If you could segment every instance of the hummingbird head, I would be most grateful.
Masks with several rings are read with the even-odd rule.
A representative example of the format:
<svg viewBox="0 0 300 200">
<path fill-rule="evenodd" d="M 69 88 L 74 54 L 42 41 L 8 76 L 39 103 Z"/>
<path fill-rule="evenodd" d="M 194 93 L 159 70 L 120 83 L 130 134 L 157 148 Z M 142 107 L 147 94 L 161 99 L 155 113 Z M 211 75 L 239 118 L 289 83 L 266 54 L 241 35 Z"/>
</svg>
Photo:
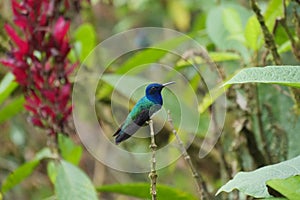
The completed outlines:
<svg viewBox="0 0 300 200">
<path fill-rule="evenodd" d="M 157 103 L 162 104 L 162 101 L 161 92 L 164 87 L 171 84 L 173 84 L 176 82 L 170 82 L 162 84 L 157 83 L 149 84 L 146 89 L 146 97 L 152 101 L 156 102 Z"/>
</svg>

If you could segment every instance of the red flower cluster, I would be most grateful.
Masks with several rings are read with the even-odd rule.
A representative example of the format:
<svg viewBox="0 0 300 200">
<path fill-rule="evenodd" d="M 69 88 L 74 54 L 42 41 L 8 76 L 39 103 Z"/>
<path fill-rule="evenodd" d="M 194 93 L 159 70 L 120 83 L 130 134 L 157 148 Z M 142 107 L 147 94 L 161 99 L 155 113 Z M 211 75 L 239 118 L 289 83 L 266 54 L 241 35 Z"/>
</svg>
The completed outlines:
<svg viewBox="0 0 300 200">
<path fill-rule="evenodd" d="M 22 33 L 22 38 L 11 25 L 6 24 L 4 28 L 15 45 L 8 54 L 6 58 L 1 60 L 1 63 L 9 67 L 15 76 L 16 80 L 24 89 L 26 102 L 25 107 L 30 113 L 30 120 L 36 126 L 46 129 L 51 134 L 55 134 L 59 132 L 64 132 L 64 126 L 71 113 L 72 109 L 70 102 L 71 92 L 71 84 L 68 77 L 76 65 L 72 65 L 67 57 L 70 50 L 69 40 L 67 34 L 70 26 L 70 22 L 62 17 L 61 8 L 67 9 L 69 5 L 68 0 L 24 0 L 20 2 L 16 0 L 12 0 L 12 7 L 14 18 L 14 23 Z"/>
</svg>

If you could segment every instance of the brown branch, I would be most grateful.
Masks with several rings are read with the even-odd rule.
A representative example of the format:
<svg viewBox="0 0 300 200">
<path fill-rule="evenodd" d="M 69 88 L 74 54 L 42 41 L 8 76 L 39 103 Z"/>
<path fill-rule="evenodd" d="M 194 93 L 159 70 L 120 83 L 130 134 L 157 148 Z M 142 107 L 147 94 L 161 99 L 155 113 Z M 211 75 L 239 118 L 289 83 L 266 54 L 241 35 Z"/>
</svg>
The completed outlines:
<svg viewBox="0 0 300 200">
<path fill-rule="evenodd" d="M 255 13 L 260 25 L 264 36 L 266 48 L 270 50 L 275 63 L 278 65 L 282 64 L 281 63 L 281 59 L 279 54 L 278 53 L 275 41 L 273 36 L 269 30 L 268 29 L 265 23 L 264 18 L 261 13 L 261 11 L 257 4 L 258 3 L 254 0 L 251 0 L 250 5 L 251 3 L 251 7 L 254 12 Z"/>
<path fill-rule="evenodd" d="M 288 27 L 287 23 L 286 8 L 285 1 L 283 1 L 284 13 L 284 17 L 280 19 L 277 20 L 282 26 L 288 37 L 291 43 L 292 51 L 297 60 L 300 60 L 300 43 L 294 39 L 294 38 Z M 294 11 L 295 24 L 296 30 L 296 35 L 299 28 L 299 19 L 296 11 Z"/>
<path fill-rule="evenodd" d="M 266 161 L 269 165 L 271 162 L 271 153 L 268 144 L 266 136 L 264 131 L 264 127 L 262 119 L 262 114 L 259 96 L 258 86 L 256 85 L 255 84 L 256 95 L 255 93 L 256 100 L 256 104 L 257 110 L 256 115 L 258 119 L 258 123 L 259 133 L 261 138 L 264 151 L 266 155 L 265 157 L 266 159 Z"/>
<path fill-rule="evenodd" d="M 294 9 L 294 15 L 295 23 L 294 21 L 296 29 L 296 34 L 299 40 L 300 38 L 300 18 L 298 14 L 297 15 L 297 10 L 295 6 Z"/>
<path fill-rule="evenodd" d="M 216 144 L 216 148 L 220 155 L 220 161 L 222 165 L 223 165 L 225 170 L 227 174 L 227 178 L 230 179 L 232 178 L 232 170 L 227 162 L 225 157 L 225 153 L 221 144 L 219 142 Z M 213 104 L 211 107 L 210 105 L 210 112 L 212 121 L 214 128 L 214 129 L 215 134 L 218 130 L 219 129 L 217 120 Z"/>
<path fill-rule="evenodd" d="M 157 145 L 155 143 L 155 135 L 153 125 L 153 121 L 151 120 L 149 120 L 149 124 L 150 130 L 151 141 L 150 146 L 149 146 L 152 152 L 151 165 L 151 170 L 149 174 L 149 176 L 151 183 L 150 189 L 150 193 L 152 197 L 152 200 L 156 200 L 157 198 L 157 192 L 156 187 L 157 181 L 156 164 L 156 153 Z"/>
<path fill-rule="evenodd" d="M 248 129 L 247 125 L 248 121 L 246 120 L 244 123 L 242 130 L 241 128 L 241 133 L 245 136 L 247 141 L 247 145 L 249 152 L 255 163 L 257 167 L 261 167 L 266 165 L 266 161 L 263 155 L 260 151 L 257 145 L 257 144 L 254 133 L 250 130 Z"/>
<path fill-rule="evenodd" d="M 202 177 L 197 171 L 192 162 L 191 158 L 187 152 L 182 141 L 177 133 L 177 132 L 174 127 L 173 121 L 171 117 L 170 111 L 168 109 L 168 120 L 172 130 L 172 132 L 175 136 L 176 140 L 178 144 L 183 157 L 187 163 L 190 168 L 192 172 L 193 178 L 194 178 L 197 185 L 198 191 L 200 195 L 200 199 L 204 200 L 205 199 L 212 199 L 207 189 L 206 184 L 203 179 Z"/>
<path fill-rule="evenodd" d="M 203 59 L 203 60 L 210 68 L 213 72 L 214 71 L 216 67 L 217 68 L 220 75 L 223 80 L 227 77 L 226 76 L 223 68 L 213 61 L 213 60 L 209 55 L 207 51 L 203 48 L 195 50 L 190 50 L 184 53 L 186 54 L 183 55 L 183 59 L 186 60 L 189 58 L 191 58 L 193 66 L 197 66 L 197 61 L 196 63 L 195 57 L 197 56 Z M 200 75 L 201 77 L 201 74 Z"/>
</svg>

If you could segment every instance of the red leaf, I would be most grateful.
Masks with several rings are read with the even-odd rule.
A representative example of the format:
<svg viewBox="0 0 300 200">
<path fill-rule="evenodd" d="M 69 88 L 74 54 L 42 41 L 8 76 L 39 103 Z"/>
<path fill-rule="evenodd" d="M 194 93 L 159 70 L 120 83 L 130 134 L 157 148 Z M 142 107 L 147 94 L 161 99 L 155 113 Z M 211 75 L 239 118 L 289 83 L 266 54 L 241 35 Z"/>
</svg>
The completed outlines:
<svg viewBox="0 0 300 200">
<path fill-rule="evenodd" d="M 26 17 L 22 16 L 21 16 L 19 17 L 18 17 L 14 19 L 15 24 L 24 30 L 28 25 L 28 21 Z"/>
<path fill-rule="evenodd" d="M 37 107 L 34 107 L 26 103 L 24 106 L 26 110 L 32 112 L 33 114 L 37 114 Z"/>
<path fill-rule="evenodd" d="M 19 16 L 26 15 L 28 12 L 26 8 L 25 9 L 24 4 L 20 3 L 15 0 L 12 0 L 12 6 L 13 12 L 15 16 Z"/>
<path fill-rule="evenodd" d="M 61 89 L 61 97 L 64 98 L 69 98 L 71 90 L 71 85 L 69 84 L 65 84 L 67 85 L 63 85 Z"/>
<path fill-rule="evenodd" d="M 42 116 L 46 118 L 49 117 L 53 119 L 54 119 L 56 115 L 55 114 L 55 113 L 52 108 L 51 108 L 48 106 L 44 106 L 41 108 L 41 112 Z"/>
<path fill-rule="evenodd" d="M 51 102 L 54 103 L 56 100 L 56 92 L 52 90 L 43 90 L 42 92 L 43 96 Z"/>
<path fill-rule="evenodd" d="M 39 21 L 39 25 L 42 26 L 46 25 L 47 21 L 47 13 L 45 12 L 44 11 L 40 17 Z"/>
<path fill-rule="evenodd" d="M 10 37 L 15 43 L 19 48 L 21 52 L 25 54 L 28 50 L 29 48 L 28 43 L 20 38 L 15 31 L 10 25 L 6 24 L 5 23 L 4 27 L 6 31 Z"/>
<path fill-rule="evenodd" d="M 49 77 L 48 80 L 49 85 L 52 86 L 53 86 L 54 82 L 57 78 L 57 74 L 54 72 L 52 72 Z"/>
<path fill-rule="evenodd" d="M 73 108 L 74 107 L 70 106 L 66 108 L 64 113 L 63 116 L 62 121 L 66 121 L 68 117 L 69 117 L 72 112 Z"/>
<path fill-rule="evenodd" d="M 15 60 L 10 58 L 6 58 L 8 59 L 0 59 L 0 63 L 8 67 L 12 68 L 16 67 L 15 62 Z"/>
<path fill-rule="evenodd" d="M 77 62 L 69 66 L 67 64 L 66 70 L 66 74 L 67 76 L 70 75 L 79 64 L 79 62 Z"/>
<path fill-rule="evenodd" d="M 59 17 L 59 18 L 54 26 L 53 35 L 53 36 L 57 42 L 61 42 L 67 33 L 70 25 L 70 22 L 65 20 L 63 17 Z"/>
<path fill-rule="evenodd" d="M 32 124 L 39 127 L 43 127 L 43 124 L 41 120 L 37 117 L 32 117 L 31 120 Z"/>
<path fill-rule="evenodd" d="M 70 6 L 69 0 L 65 0 L 64 3 L 65 8 L 68 9 Z"/>
<path fill-rule="evenodd" d="M 70 50 L 70 48 L 69 41 L 67 40 L 63 40 L 62 42 L 61 40 L 60 47 L 60 56 L 63 58 L 65 58 Z"/>
<path fill-rule="evenodd" d="M 16 80 L 19 84 L 25 86 L 23 85 L 27 85 L 27 75 L 26 71 L 25 71 L 22 69 L 18 67 L 16 67 L 12 69 L 12 71 L 16 79 Z"/>
<path fill-rule="evenodd" d="M 31 92 L 30 96 L 27 96 L 25 97 L 27 104 L 33 106 L 37 108 L 41 105 L 41 101 L 40 96 L 39 98 L 35 92 Z"/>
</svg>

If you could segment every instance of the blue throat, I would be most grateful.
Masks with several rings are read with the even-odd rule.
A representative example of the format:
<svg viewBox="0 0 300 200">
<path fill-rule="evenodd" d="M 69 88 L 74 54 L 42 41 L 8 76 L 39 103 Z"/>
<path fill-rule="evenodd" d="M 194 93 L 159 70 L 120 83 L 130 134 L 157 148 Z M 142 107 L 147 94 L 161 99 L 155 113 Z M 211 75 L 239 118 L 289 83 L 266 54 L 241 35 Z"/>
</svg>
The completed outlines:
<svg viewBox="0 0 300 200">
<path fill-rule="evenodd" d="M 146 97 L 151 101 L 156 104 L 164 105 L 163 104 L 163 102 L 162 97 L 160 92 L 156 92 L 158 93 L 150 94 L 146 94 Z"/>
</svg>

